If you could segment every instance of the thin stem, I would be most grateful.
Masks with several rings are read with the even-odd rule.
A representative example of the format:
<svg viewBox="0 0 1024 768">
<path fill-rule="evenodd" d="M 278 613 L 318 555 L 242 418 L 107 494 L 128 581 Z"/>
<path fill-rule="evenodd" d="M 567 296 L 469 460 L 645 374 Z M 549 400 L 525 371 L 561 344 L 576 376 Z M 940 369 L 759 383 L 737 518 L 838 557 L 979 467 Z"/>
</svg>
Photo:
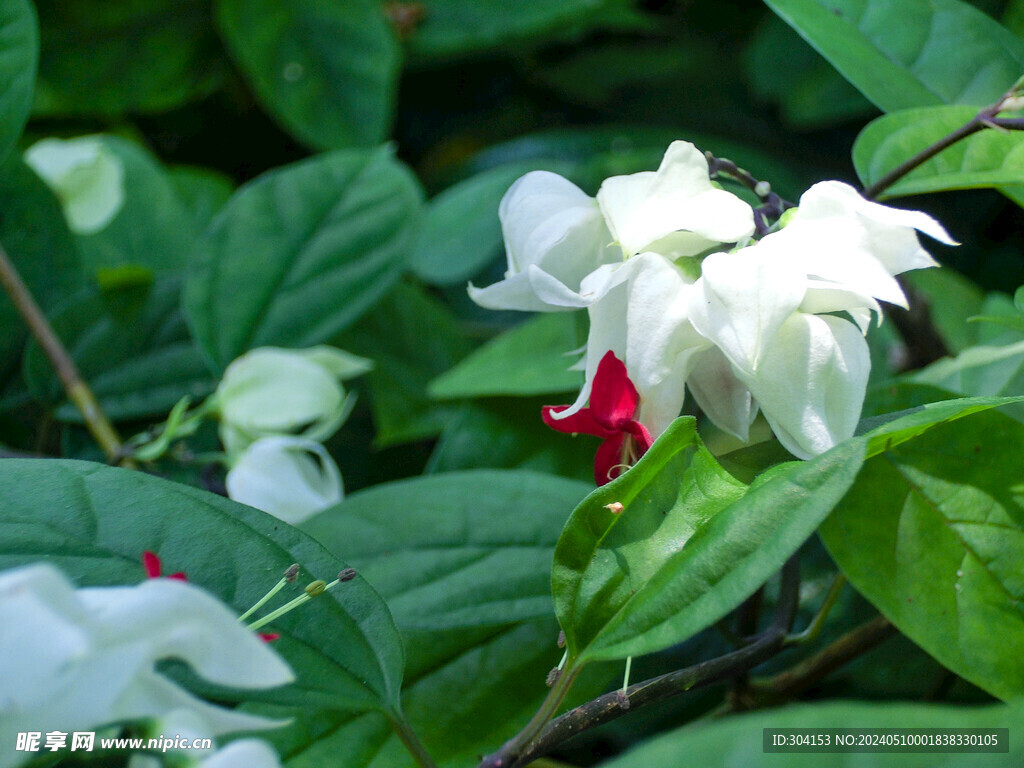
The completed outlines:
<svg viewBox="0 0 1024 768">
<path fill-rule="evenodd" d="M 436 764 L 405 718 L 401 713 L 388 712 L 387 716 L 393 730 L 403 744 L 421 768 L 436 768 Z"/>
<path fill-rule="evenodd" d="M 997 114 L 1004 109 L 1004 104 L 1015 95 L 1011 90 L 1000 101 L 981 110 L 968 122 L 896 167 L 873 184 L 863 190 L 862 195 L 867 199 L 875 199 L 888 188 L 915 169 L 951 146 L 968 137 L 987 128 L 993 128 L 1005 130 L 1024 130 L 1024 118 L 997 118 Z"/>
<path fill-rule="evenodd" d="M 896 630 L 884 616 L 880 615 L 845 634 L 813 656 L 770 678 L 752 683 L 752 688 L 761 694 L 765 704 L 770 705 L 798 695 L 842 666 L 869 651 L 894 634 Z"/>
<path fill-rule="evenodd" d="M 110 461 L 118 460 L 122 466 L 134 468 L 134 463 L 122 457 L 122 442 L 116 431 L 103 412 L 93 393 L 81 376 L 75 364 L 54 331 L 4 249 L 0 245 L 0 282 L 10 297 L 15 307 L 55 369 L 69 398 L 81 413 L 88 429 Z"/>
<path fill-rule="evenodd" d="M 508 760 L 502 763 L 484 762 L 481 766 L 516 768 L 546 754 L 577 734 L 615 719 L 641 706 L 658 702 L 687 691 L 731 679 L 766 661 L 780 651 L 795 619 L 799 597 L 799 566 L 795 555 L 785 565 L 773 619 L 766 631 L 744 647 L 718 658 L 632 685 L 624 692 L 620 689 L 604 695 L 573 709 L 552 721 L 535 741 L 519 754 L 500 754 Z"/>
<path fill-rule="evenodd" d="M 840 572 L 836 574 L 831 583 L 821 606 L 818 612 L 804 631 L 799 633 L 790 635 L 786 640 L 786 645 L 797 645 L 814 641 L 820 634 L 831 611 L 834 607 L 847 581 L 845 575 Z"/>
</svg>

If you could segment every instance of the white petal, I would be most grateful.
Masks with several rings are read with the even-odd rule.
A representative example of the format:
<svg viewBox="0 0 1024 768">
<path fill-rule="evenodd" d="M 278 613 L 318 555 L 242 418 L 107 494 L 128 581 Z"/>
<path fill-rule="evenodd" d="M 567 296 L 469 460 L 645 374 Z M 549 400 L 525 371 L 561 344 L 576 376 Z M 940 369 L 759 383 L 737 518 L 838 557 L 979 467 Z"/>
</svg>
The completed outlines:
<svg viewBox="0 0 1024 768">
<path fill-rule="evenodd" d="M 730 362 L 716 346 L 701 352 L 694 360 L 686 383 L 700 408 L 716 426 L 745 443 L 749 438 L 749 428 L 757 414 L 757 405 L 753 400 L 750 392 L 737 377 Z"/>
<path fill-rule="evenodd" d="M 261 436 L 292 433 L 334 419 L 345 401 L 345 392 L 334 372 L 318 362 L 317 355 L 323 353 L 264 347 L 249 351 L 231 363 L 226 370 L 216 394 L 222 420 L 222 431 L 235 430 L 236 434 L 229 437 L 248 436 L 250 440 Z"/>
<path fill-rule="evenodd" d="M 673 257 L 694 255 L 717 243 L 736 242 L 748 236 L 754 231 L 753 215 L 751 207 L 731 193 L 715 188 L 709 178 L 707 160 L 699 150 L 688 142 L 675 141 L 670 145 L 657 172 L 646 172 L 609 178 L 601 186 L 597 198 L 613 237 L 630 256 L 649 249 Z M 658 242 L 670 236 L 664 243 Z"/>
<path fill-rule="evenodd" d="M 581 280 L 602 264 L 611 263 L 621 259 L 621 254 L 609 245 L 612 239 L 596 202 L 563 177 L 544 171 L 536 171 L 526 175 L 513 184 L 502 200 L 499 211 L 508 259 L 508 269 L 504 280 L 482 289 L 470 285 L 469 294 L 474 301 L 488 308 L 533 311 L 544 311 L 585 305 L 578 295 Z M 542 289 L 539 296 L 534 290 Z"/>
<path fill-rule="evenodd" d="M 813 279 L 807 279 L 807 291 L 799 307 L 800 311 L 812 314 L 822 314 L 843 311 L 848 313 L 861 330 L 862 334 L 866 334 L 869 327 L 872 313 L 876 316 L 879 326 L 882 320 L 882 311 L 880 305 L 870 295 L 860 294 L 846 289 L 839 284 Z"/>
<path fill-rule="evenodd" d="M 269 513 L 290 524 L 294 525 L 341 501 L 343 497 L 342 481 L 338 468 L 323 446 L 311 440 L 289 437 L 268 437 L 256 441 L 240 456 L 227 475 L 226 484 L 230 498 Z"/>
<path fill-rule="evenodd" d="M 330 346 L 320 345 L 306 349 L 295 350 L 296 353 L 312 361 L 340 380 L 344 380 L 356 377 L 370 371 L 375 367 L 373 361 Z"/>
<path fill-rule="evenodd" d="M 52 138 L 37 142 L 25 152 L 24 159 L 52 190 L 62 203 L 70 230 L 83 235 L 93 234 L 105 228 L 120 210 L 124 202 L 124 167 L 119 157 L 107 149 L 97 137 L 81 137 L 67 140 Z"/>
<path fill-rule="evenodd" d="M 709 255 L 702 264 L 702 277 L 697 282 L 690 304 L 691 322 L 702 335 L 717 345 L 737 368 L 749 374 L 755 373 L 760 366 L 762 356 L 769 347 L 782 324 L 799 306 L 804 296 L 806 279 L 784 259 L 775 258 L 759 244 L 733 253 L 718 253 Z"/>
<path fill-rule="evenodd" d="M 757 376 L 747 376 L 738 372 L 743 383 L 747 385 L 779 440 L 795 456 L 806 459 L 821 453 L 853 435 L 861 412 L 870 365 L 867 343 L 855 325 L 841 318 L 795 313 L 780 328 L 771 347 L 767 350 Z"/>
<path fill-rule="evenodd" d="M 99 623 L 98 637 L 113 644 L 145 640 L 151 662 L 166 658 L 179 658 L 186 662 L 205 680 L 227 686 L 249 688 L 268 688 L 286 684 L 294 679 L 290 669 L 270 647 L 237 621 L 237 616 L 222 603 L 199 587 L 187 582 L 169 579 L 149 579 L 136 586 L 88 588 L 78 590 L 79 599 L 94 621 Z"/>
<path fill-rule="evenodd" d="M 238 740 L 219 750 L 213 755 L 201 761 L 195 768 L 280 768 L 281 764 L 277 753 L 265 742 L 253 739 Z"/>
</svg>

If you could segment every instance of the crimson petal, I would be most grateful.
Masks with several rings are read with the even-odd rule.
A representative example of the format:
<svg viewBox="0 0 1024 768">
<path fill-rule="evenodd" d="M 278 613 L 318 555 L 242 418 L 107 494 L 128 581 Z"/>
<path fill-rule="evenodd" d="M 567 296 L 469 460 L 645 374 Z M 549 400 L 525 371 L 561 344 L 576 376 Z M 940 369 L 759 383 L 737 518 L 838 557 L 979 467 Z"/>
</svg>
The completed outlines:
<svg viewBox="0 0 1024 768">
<path fill-rule="evenodd" d="M 590 408 L 593 413 L 593 418 L 610 430 L 620 430 L 633 420 L 639 401 L 639 394 L 629 377 L 625 364 L 610 350 L 604 356 L 600 362 L 594 377 L 590 399 Z"/>
<path fill-rule="evenodd" d="M 542 406 L 542 419 L 546 425 L 560 432 L 572 434 L 588 434 L 607 439 L 617 434 L 617 430 L 610 429 L 594 419 L 592 408 L 584 408 L 576 413 L 564 418 L 557 419 L 553 416 L 566 410 L 571 406 Z"/>
</svg>

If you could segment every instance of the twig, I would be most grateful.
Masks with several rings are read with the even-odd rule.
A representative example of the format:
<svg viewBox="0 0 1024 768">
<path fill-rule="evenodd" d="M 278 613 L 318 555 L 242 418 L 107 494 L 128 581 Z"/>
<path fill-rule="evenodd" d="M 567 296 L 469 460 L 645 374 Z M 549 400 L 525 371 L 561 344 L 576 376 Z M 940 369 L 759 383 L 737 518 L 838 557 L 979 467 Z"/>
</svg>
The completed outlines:
<svg viewBox="0 0 1024 768">
<path fill-rule="evenodd" d="M 768 182 L 756 179 L 752 174 L 736 165 L 733 161 L 723 158 L 718 158 L 710 152 L 705 152 L 711 178 L 717 178 L 720 174 L 724 174 L 739 182 L 757 196 L 762 205 L 754 210 L 755 231 L 760 236 L 767 234 L 770 228 L 768 219 L 777 220 L 785 210 L 795 207 L 793 203 L 782 198 L 774 192 Z"/>
<path fill-rule="evenodd" d="M 81 376 L 76 366 L 44 315 L 4 249 L 0 245 L 0 282 L 10 297 L 15 307 L 53 365 L 63 385 L 67 395 L 81 413 L 88 429 L 111 461 L 120 459 L 121 466 L 133 466 L 130 461 L 121 457 L 122 443 L 116 431 L 104 414 L 91 390 Z"/>
<path fill-rule="evenodd" d="M 918 167 L 960 141 L 987 128 L 993 128 L 1005 130 L 1024 130 L 1024 118 L 998 118 L 994 116 L 1004 109 L 1004 104 L 1010 96 L 1009 94 L 997 103 L 983 109 L 968 122 L 898 166 L 874 183 L 863 190 L 862 195 L 867 199 L 875 199 L 889 187 Z"/>
<path fill-rule="evenodd" d="M 799 565 L 795 555 L 784 565 L 779 595 L 771 625 L 749 645 L 718 658 L 632 685 L 624 693 L 618 689 L 573 709 L 552 721 L 535 741 L 520 753 L 503 755 L 505 761 L 488 765 L 518 768 L 544 755 L 579 733 L 615 719 L 642 706 L 655 703 L 690 690 L 731 679 L 759 665 L 779 652 L 795 620 L 799 597 Z"/>
<path fill-rule="evenodd" d="M 770 678 L 751 682 L 751 689 L 763 696 L 763 704 L 771 705 L 783 700 L 795 697 L 829 675 L 837 669 L 874 648 L 896 632 L 892 624 L 883 616 L 879 615 L 842 636 L 816 654 L 792 667 Z"/>
</svg>

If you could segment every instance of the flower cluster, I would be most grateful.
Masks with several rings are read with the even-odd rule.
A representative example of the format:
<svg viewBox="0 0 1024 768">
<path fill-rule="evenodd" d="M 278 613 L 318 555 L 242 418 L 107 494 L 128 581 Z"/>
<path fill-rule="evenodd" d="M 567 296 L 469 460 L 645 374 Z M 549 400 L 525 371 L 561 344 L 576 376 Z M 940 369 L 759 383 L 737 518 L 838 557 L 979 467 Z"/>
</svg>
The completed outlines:
<svg viewBox="0 0 1024 768">
<path fill-rule="evenodd" d="M 321 443 L 339 428 L 351 410 L 354 397 L 343 388 L 341 381 L 364 373 L 372 367 L 368 360 L 328 347 L 294 350 L 267 347 L 252 350 L 230 363 L 209 405 L 220 415 L 220 433 L 230 468 L 225 482 L 230 498 L 263 510 L 293 525 L 342 499 L 343 487 L 339 469 Z"/>
<path fill-rule="evenodd" d="M 0 742 L 11 746 L 18 732 L 37 730 L 40 723 L 64 732 L 82 731 L 131 721 L 150 720 L 190 724 L 205 736 L 215 737 L 231 732 L 275 727 L 281 723 L 204 702 L 157 671 L 157 663 L 168 658 L 184 661 L 202 678 L 215 684 L 237 688 L 271 688 L 293 681 L 291 670 L 270 647 L 244 626 L 226 606 L 198 587 L 177 578 L 153 578 L 134 586 L 75 588 L 57 568 L 47 564 L 36 564 L 0 573 L 0 603 L 6 620 L 0 624 Z M 17 753 L 7 750 L 0 754 L 0 766 L 16 765 Z"/>
<path fill-rule="evenodd" d="M 863 199 L 852 187 L 834 180 L 816 184 L 804 193 L 796 210 L 786 213 L 769 234 L 756 241 L 754 211 L 745 201 L 711 183 L 707 158 L 691 144 L 677 140 L 668 149 L 658 170 L 606 179 L 594 199 L 557 174 L 536 171 L 519 179 L 506 193 L 499 210 L 508 256 L 506 279 L 483 289 L 469 286 L 471 298 L 488 308 L 546 311 L 586 308 L 591 322 L 585 357 L 586 381 L 574 405 L 549 415 L 552 420 L 573 418 L 591 397 L 599 365 L 609 351 L 622 360 L 640 396 L 639 419 L 656 438 L 681 411 L 686 389 L 713 423 L 745 442 L 756 414 L 762 413 L 782 444 L 797 457 L 808 458 L 851 436 L 858 421 L 870 367 L 865 335 L 874 313 L 881 322 L 880 300 L 906 307 L 906 298 L 894 276 L 907 270 L 937 265 L 918 241 L 916 230 L 947 244 L 955 244 L 940 224 L 924 213 L 894 209 Z"/>
</svg>

